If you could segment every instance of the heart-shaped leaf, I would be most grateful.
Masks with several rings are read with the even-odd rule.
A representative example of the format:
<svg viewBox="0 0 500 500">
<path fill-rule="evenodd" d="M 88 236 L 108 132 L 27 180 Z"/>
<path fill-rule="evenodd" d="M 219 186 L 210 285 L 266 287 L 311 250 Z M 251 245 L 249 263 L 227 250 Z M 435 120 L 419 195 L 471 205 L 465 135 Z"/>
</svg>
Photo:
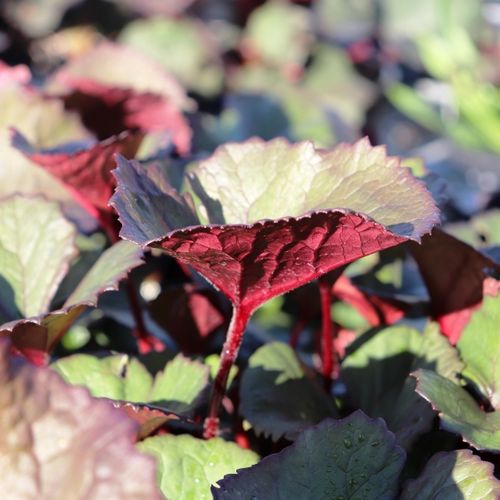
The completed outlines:
<svg viewBox="0 0 500 500">
<path fill-rule="evenodd" d="M 189 498 L 203 500 L 211 500 L 210 487 L 227 474 L 233 473 L 238 469 L 251 466 L 257 462 L 258 456 L 251 451 L 242 449 L 235 444 L 216 438 L 209 441 L 201 440 L 188 435 L 175 436 L 171 435 L 150 437 L 137 445 L 140 450 L 156 457 L 158 465 L 158 480 L 161 490 L 166 498 Z"/>
<path fill-rule="evenodd" d="M 478 449 L 496 451 L 500 451 L 500 412 L 484 412 L 465 389 L 445 378 L 429 370 L 419 370 L 413 374 L 417 380 L 417 392 L 423 397 L 432 403 L 434 409 L 439 412 L 442 428 L 461 434 L 463 439 Z"/>
<path fill-rule="evenodd" d="M 2 458 L 2 473 L 0 477 L 0 486 L 5 495 L 12 498 L 59 498 L 78 499 L 106 497 L 111 498 L 160 499 L 154 477 L 155 470 L 153 461 L 138 452 L 133 446 L 137 425 L 106 401 L 93 400 L 85 389 L 67 386 L 57 374 L 47 369 L 36 368 L 20 360 L 9 359 L 9 342 L 0 338 L 0 454 Z"/>
<path fill-rule="evenodd" d="M 180 355 L 168 362 L 163 370 L 157 373 L 154 379 L 140 362 L 126 355 L 116 355 L 101 359 L 89 355 L 79 354 L 63 358 L 51 365 L 67 382 L 77 385 L 82 385 L 88 388 L 93 396 L 138 403 L 150 403 L 157 407 L 165 409 L 174 414 L 185 416 L 191 415 L 202 399 L 205 390 L 208 384 L 210 371 L 209 367 Z"/>
<path fill-rule="evenodd" d="M 139 164 L 121 159 L 115 173 L 119 187 L 112 200 L 123 226 L 121 236 L 141 244 L 161 247 L 169 254 L 194 267 L 229 297 L 234 304 L 244 305 L 251 310 L 272 297 L 295 288 L 360 257 L 411 239 L 417 240 L 437 222 L 438 216 L 433 201 L 424 186 L 399 165 L 397 159 L 386 157 L 384 148 L 372 148 L 367 141 L 361 141 L 353 146 L 341 145 L 331 151 L 318 151 L 309 143 L 291 144 L 280 138 L 268 143 L 254 138 L 244 143 L 224 145 L 209 159 L 202 162 L 193 170 L 190 179 L 193 191 L 203 204 L 198 211 L 200 218 L 194 215 L 185 200 L 178 197 L 166 182 L 148 175 Z M 203 222 L 210 222 L 211 226 L 202 226 Z"/>
<path fill-rule="evenodd" d="M 316 426 L 303 432 L 294 443 L 280 453 L 268 456 L 251 468 L 241 470 L 235 475 L 229 475 L 217 483 L 220 488 L 213 487 L 212 492 L 215 499 L 282 498 L 363 498 L 376 500 L 394 498 L 398 489 L 398 479 L 405 460 L 405 452 L 396 445 L 394 435 L 386 430 L 383 420 L 372 420 L 365 416 L 360 410 L 341 420 L 328 419 Z"/>
<path fill-rule="evenodd" d="M 50 312 L 46 310 L 40 311 L 38 315 L 22 319 L 18 319 L 2 325 L 0 329 L 0 335 L 10 336 L 14 346 L 36 363 L 42 364 L 46 362 L 47 354 L 83 311 L 89 306 L 96 306 L 99 295 L 104 292 L 117 289 L 119 283 L 131 269 L 142 264 L 142 251 L 135 245 L 124 241 L 117 243 L 104 252 L 88 272 L 78 286 L 68 298 L 61 309 Z"/>
<path fill-rule="evenodd" d="M 338 416 L 333 400 L 327 393 L 323 391 L 320 385 L 308 376 L 292 348 L 283 343 L 274 342 L 266 344 L 260 348 L 250 357 L 247 368 L 243 373 L 240 389 L 240 414 L 251 423 L 257 433 L 271 436 L 274 441 L 284 436 L 288 439 L 293 440 L 301 430 L 311 425 L 316 424 L 325 418 Z"/>
<path fill-rule="evenodd" d="M 456 451 L 436 453 L 427 463 L 424 470 L 418 478 L 409 482 L 405 487 L 400 498 L 404 500 L 431 500 L 439 498 L 492 499 L 500 498 L 500 482 L 495 478 L 493 464 L 483 461 L 469 450 L 460 450 Z"/>
</svg>

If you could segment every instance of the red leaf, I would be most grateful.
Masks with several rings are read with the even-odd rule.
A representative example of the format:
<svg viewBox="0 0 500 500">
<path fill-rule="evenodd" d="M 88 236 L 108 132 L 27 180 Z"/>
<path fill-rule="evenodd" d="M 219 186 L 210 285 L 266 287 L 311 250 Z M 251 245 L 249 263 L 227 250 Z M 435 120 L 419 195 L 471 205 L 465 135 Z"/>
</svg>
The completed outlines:
<svg viewBox="0 0 500 500">
<path fill-rule="evenodd" d="M 172 232 L 160 242 L 150 244 L 164 250 L 169 254 L 194 267 L 227 296 L 235 304 L 240 304 L 251 311 L 267 300 L 311 281 L 323 274 L 355 260 L 363 256 L 405 242 L 406 238 L 395 234 L 363 215 L 339 210 L 313 212 L 301 217 L 256 222 L 252 225 L 200 226 Z"/>
<path fill-rule="evenodd" d="M 434 317 L 439 321 L 442 333 L 448 337 L 453 344 L 457 342 L 464 327 L 468 322 L 472 312 L 481 304 L 484 293 L 485 281 L 492 270 L 500 270 L 500 266 L 490 259 L 467 244 L 440 230 L 435 229 L 431 235 L 423 236 L 421 245 L 409 243 L 412 254 L 417 262 L 431 299 L 431 310 Z"/>
<path fill-rule="evenodd" d="M 130 158 L 134 156 L 138 149 L 142 140 L 142 134 L 124 132 L 119 135 L 97 143 L 87 148 L 78 146 L 36 150 L 19 131 L 13 130 L 12 141 L 13 145 L 32 161 L 63 183 L 73 194 L 75 198 L 90 214 L 99 219 L 104 226 L 109 225 L 110 214 L 114 215 L 114 211 L 108 204 L 116 183 L 111 171 L 114 167 L 114 155 L 118 153 Z"/>
<path fill-rule="evenodd" d="M 163 131 L 168 132 L 173 142 L 181 154 L 189 153 L 192 132 L 189 126 L 176 104 L 165 96 L 146 92 L 141 92 L 128 88 L 114 87 L 92 80 L 79 77 L 72 77 L 68 75 L 64 80 L 65 84 L 74 90 L 64 98 L 66 107 L 79 113 L 84 124 L 101 138 L 105 138 L 119 133 L 125 130 L 138 130 L 144 132 L 156 132 Z"/>
</svg>

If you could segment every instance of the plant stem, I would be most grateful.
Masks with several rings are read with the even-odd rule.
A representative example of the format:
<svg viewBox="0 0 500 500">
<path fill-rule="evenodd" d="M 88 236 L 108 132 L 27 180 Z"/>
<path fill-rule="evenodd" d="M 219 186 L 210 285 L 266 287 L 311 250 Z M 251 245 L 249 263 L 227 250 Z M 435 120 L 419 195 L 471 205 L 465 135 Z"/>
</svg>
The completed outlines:
<svg viewBox="0 0 500 500">
<path fill-rule="evenodd" d="M 213 384 L 209 405 L 208 415 L 204 424 L 204 439 L 210 439 L 217 435 L 219 428 L 219 413 L 225 392 L 230 370 L 236 360 L 246 326 L 251 315 L 252 310 L 240 305 L 233 305 L 233 315 L 228 330 L 226 338 L 221 354 L 220 365 Z"/>
<path fill-rule="evenodd" d="M 141 354 L 146 354 L 152 350 L 160 351 L 164 348 L 163 343 L 150 334 L 145 325 L 143 314 L 137 291 L 129 275 L 125 280 L 125 286 L 130 307 L 135 324 L 133 334 L 137 339 L 138 349 Z M 120 241 L 118 226 L 115 216 L 110 217 L 109 214 L 103 213 L 100 219 L 101 225 L 112 245 Z"/>
<path fill-rule="evenodd" d="M 333 351 L 333 332 L 331 316 L 330 312 L 332 296 L 330 283 L 328 281 L 320 279 L 319 282 L 319 287 L 322 319 L 321 338 L 322 375 L 323 375 L 325 388 L 329 393 L 331 386 L 332 375 L 334 371 L 336 362 L 335 354 Z"/>
</svg>

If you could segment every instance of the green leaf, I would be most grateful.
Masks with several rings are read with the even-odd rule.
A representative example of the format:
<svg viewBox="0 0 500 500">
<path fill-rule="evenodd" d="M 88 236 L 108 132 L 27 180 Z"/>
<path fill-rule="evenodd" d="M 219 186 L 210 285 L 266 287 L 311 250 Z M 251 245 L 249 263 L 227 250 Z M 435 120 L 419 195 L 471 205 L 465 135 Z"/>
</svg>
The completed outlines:
<svg viewBox="0 0 500 500">
<path fill-rule="evenodd" d="M 499 336 L 500 314 L 500 297 L 493 297 L 485 296 L 480 309 L 473 314 L 471 319 L 464 329 L 457 346 L 466 366 L 463 375 L 475 383 L 484 395 L 488 397 L 493 407 L 498 410 L 500 409 L 500 345 Z"/>
<path fill-rule="evenodd" d="M 209 381 L 210 371 L 209 367 L 198 362 L 190 360 L 182 355 L 177 355 L 174 359 L 167 364 L 163 372 L 157 374 L 151 391 L 148 397 L 150 401 L 159 406 L 166 407 L 171 411 L 178 414 L 190 414 L 200 402 Z"/>
<path fill-rule="evenodd" d="M 220 92 L 223 80 L 222 62 L 218 54 L 218 48 L 211 32 L 207 30 L 204 24 L 190 19 L 158 17 L 136 20 L 128 24 L 120 34 L 119 41 L 149 56 L 178 78 L 183 85 L 206 96 L 212 96 Z"/>
<path fill-rule="evenodd" d="M 292 348 L 286 344 L 277 342 L 266 344 L 260 348 L 250 357 L 247 368 L 242 375 L 240 394 L 240 413 L 255 429 L 258 434 L 262 433 L 276 440 L 284 436 L 288 439 L 294 439 L 300 431 L 309 426 L 318 423 L 326 417 L 336 416 L 337 412 L 333 401 L 328 394 L 323 391 L 316 381 L 308 376 Z"/>
<path fill-rule="evenodd" d="M 243 35 L 243 47 L 251 54 L 255 53 L 267 64 L 271 66 L 285 66 L 289 64 L 302 64 L 306 59 L 312 40 L 310 12 L 302 7 L 282 2 L 269 2 L 254 10 L 248 20 Z M 281 27 L 276 30 L 276 26 Z"/>
<path fill-rule="evenodd" d="M 240 224 L 250 224 L 259 220 L 299 216 L 309 211 L 341 207 L 366 214 L 381 224 L 394 229 L 404 224 L 410 225 L 412 234 L 428 231 L 437 220 L 432 200 L 422 184 L 411 176 L 406 169 L 400 168 L 398 160 L 387 156 L 383 148 L 372 148 L 366 140 L 362 140 L 353 145 L 342 144 L 331 150 L 318 152 L 310 142 L 291 144 L 281 138 L 266 142 L 254 139 L 238 144 L 227 144 L 219 149 L 211 158 L 199 163 L 192 172 L 191 179 L 193 189 L 206 203 L 211 223 Z M 222 214 L 213 213 L 217 202 Z M 213 175 L 214 165 L 218 166 L 218 176 Z M 364 195 L 366 189 L 370 189 L 370 198 Z M 410 214 L 409 207 L 413 199 L 414 203 Z"/>
<path fill-rule="evenodd" d="M 57 372 L 69 383 L 86 387 L 94 397 L 102 397 L 122 401 L 145 402 L 152 385 L 152 377 L 140 362 L 126 355 L 115 355 L 100 359 L 94 356 L 85 354 L 78 354 L 62 358 L 51 365 L 53 369 Z"/>
<path fill-rule="evenodd" d="M 496 451 L 500 450 L 500 412 L 483 412 L 473 398 L 461 387 L 447 379 L 429 370 L 417 370 L 414 375 L 417 380 L 417 392 L 432 403 L 434 409 L 438 411 L 443 428 L 462 435 L 463 439 L 478 449 Z"/>
<path fill-rule="evenodd" d="M 387 430 L 382 420 L 370 420 L 360 410 L 341 420 L 328 419 L 316 426 L 303 432 L 294 443 L 279 453 L 266 457 L 258 464 L 250 468 L 241 470 L 235 475 L 227 476 L 218 483 L 221 489 L 211 488 L 215 499 L 229 499 L 233 500 L 255 498 L 277 499 L 282 498 L 338 499 L 359 498 L 370 500 L 390 499 L 395 497 L 398 490 L 398 479 L 405 460 L 405 452 L 396 445 L 394 435 Z"/>
<path fill-rule="evenodd" d="M 127 241 L 119 241 L 104 252 L 90 269 L 80 282 L 76 289 L 72 293 L 65 302 L 64 307 L 69 307 L 78 304 L 84 304 L 95 305 L 99 295 L 106 291 L 117 289 L 117 283 L 127 276 L 128 272 L 142 263 L 142 250 L 136 245 Z"/>
<path fill-rule="evenodd" d="M 399 443 L 408 450 L 416 438 L 431 427 L 434 414 L 431 408 L 415 391 L 415 380 L 409 376 L 411 372 L 419 368 L 427 368 L 453 380 L 463 367 L 457 352 L 440 332 L 437 324 L 429 324 L 423 333 L 405 326 L 393 326 L 374 333 L 370 332 L 357 340 L 362 344 L 345 358 L 342 365 L 342 376 L 348 387 L 350 402 L 371 416 L 384 418 L 389 428 L 395 433 Z"/>
<path fill-rule="evenodd" d="M 155 468 L 152 459 L 139 453 L 132 444 L 136 436 L 138 425 L 106 401 L 92 399 L 86 389 L 69 386 L 52 370 L 36 368 L 22 359 L 15 359 L 9 356 L 10 344 L 4 339 L 0 339 L 0 454 L 2 462 L 2 473 L 0 477 L 0 488 L 4 498 L 20 499 L 35 498 L 67 499 L 116 498 L 144 500 L 159 499 L 159 492 L 154 481 Z"/>
<path fill-rule="evenodd" d="M 436 453 L 429 461 L 418 479 L 408 482 L 402 492 L 401 500 L 423 500 L 446 499 L 497 500 L 500 496 L 500 482 L 495 478 L 493 464 L 483 461 L 469 450 L 456 450 L 458 451 Z"/>
<path fill-rule="evenodd" d="M 178 415 L 190 415 L 199 404 L 207 387 L 209 379 L 209 367 L 198 362 L 189 360 L 180 354 L 166 364 L 164 370 L 157 373 L 154 379 L 140 361 L 125 355 L 116 355 L 101 359 L 88 355 L 79 354 L 65 357 L 55 362 L 52 366 L 67 382 L 87 387 L 93 396 L 110 398 L 115 400 L 142 403 L 151 403 Z"/>
<path fill-rule="evenodd" d="M 210 486 L 227 474 L 233 473 L 239 468 L 251 466 L 257 462 L 258 456 L 253 452 L 239 448 L 236 444 L 225 441 L 219 438 L 208 440 L 197 439 L 188 435 L 165 435 L 146 439 L 137 445 L 140 451 L 150 454 L 156 457 L 158 465 L 158 481 L 161 490 L 166 498 L 176 499 L 197 500 L 211 499 Z"/>
<path fill-rule="evenodd" d="M 63 216 L 57 203 L 49 202 L 40 197 L 30 198 L 19 195 L 0 201 L 0 268 L 2 283 L 0 294 L 3 321 L 9 321 L 24 317 L 35 316 L 46 311 L 60 283 L 67 271 L 71 260 L 75 258 L 77 252 L 75 244 L 76 231 L 74 226 Z"/>
</svg>

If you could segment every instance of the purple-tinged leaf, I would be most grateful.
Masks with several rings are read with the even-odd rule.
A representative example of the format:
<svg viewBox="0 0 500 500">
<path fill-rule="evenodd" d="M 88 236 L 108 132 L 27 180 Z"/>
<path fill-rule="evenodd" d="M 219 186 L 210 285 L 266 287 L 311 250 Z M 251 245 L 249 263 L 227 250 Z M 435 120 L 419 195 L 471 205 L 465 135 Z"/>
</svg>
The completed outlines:
<svg viewBox="0 0 500 500">
<path fill-rule="evenodd" d="M 254 309 L 273 296 L 286 292 L 363 256 L 411 239 L 417 240 L 437 222 L 437 212 L 432 200 L 422 184 L 411 176 L 406 169 L 400 168 L 396 159 L 386 157 L 383 148 L 373 148 L 364 140 L 353 146 L 342 145 L 331 151 L 316 151 L 310 143 L 291 145 L 281 138 L 267 143 L 253 138 L 245 143 L 224 145 L 209 159 L 200 163 L 192 172 L 190 179 L 194 191 L 204 204 L 198 212 L 212 224 L 206 227 L 193 214 L 186 200 L 179 197 L 169 185 L 162 189 L 157 180 L 147 176 L 145 169 L 135 162 L 120 160 L 116 174 L 118 187 L 112 201 L 119 214 L 123 226 L 121 236 L 140 244 L 163 248 L 169 254 L 194 267 L 235 303 Z"/>
<path fill-rule="evenodd" d="M 105 497 L 111 499 L 160 499 L 154 480 L 155 469 L 153 461 L 138 452 L 133 445 L 137 429 L 137 425 L 106 401 L 93 400 L 85 389 L 67 386 L 57 374 L 48 369 L 36 368 L 19 359 L 9 358 L 9 342 L 0 338 L 0 451 L 3 466 L 0 478 L 0 486 L 4 494 L 12 498 L 56 498 L 81 499 Z"/>
<path fill-rule="evenodd" d="M 57 148 L 38 150 L 30 144 L 22 134 L 14 130 L 12 138 L 12 144 L 34 163 L 40 165 L 44 170 L 64 184 L 73 194 L 76 200 L 92 215 L 100 219 L 104 225 L 109 224 L 114 211 L 107 205 L 115 187 L 115 178 L 110 174 L 114 166 L 114 154 L 120 154 L 128 158 L 134 157 L 142 140 L 142 134 L 132 134 L 125 132 L 117 136 L 89 146 L 85 145 L 67 145 Z"/>
<path fill-rule="evenodd" d="M 294 443 L 279 453 L 267 457 L 253 467 L 239 470 L 237 474 L 227 476 L 211 489 L 215 499 L 282 498 L 360 498 L 377 500 L 394 498 L 398 490 L 398 479 L 405 460 L 405 452 L 396 445 L 394 435 L 389 432 L 381 419 L 373 420 L 368 418 L 360 410 L 341 420 L 328 419 L 316 426 L 302 432 Z"/>
<path fill-rule="evenodd" d="M 469 499 L 489 499 L 494 500 L 500 497 L 500 481 L 495 478 L 493 464 L 483 461 L 469 450 L 456 450 L 458 451 L 436 453 L 427 463 L 424 470 L 418 478 L 407 483 L 404 488 L 400 500 L 427 500 L 460 498 Z"/>
</svg>

